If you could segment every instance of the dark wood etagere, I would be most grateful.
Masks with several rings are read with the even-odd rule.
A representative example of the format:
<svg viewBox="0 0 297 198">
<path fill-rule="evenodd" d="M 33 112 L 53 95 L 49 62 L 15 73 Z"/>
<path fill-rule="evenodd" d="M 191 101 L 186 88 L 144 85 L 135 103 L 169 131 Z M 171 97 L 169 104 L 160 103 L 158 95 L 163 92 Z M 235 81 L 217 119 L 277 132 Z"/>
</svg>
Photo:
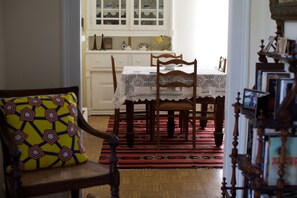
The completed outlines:
<svg viewBox="0 0 297 198">
<path fill-rule="evenodd" d="M 289 64 L 288 70 L 294 74 L 294 81 L 292 89 L 288 93 L 281 104 L 277 116 L 265 115 L 261 114 L 255 118 L 251 112 L 244 109 L 241 101 L 240 94 L 238 91 L 236 101 L 233 105 L 235 116 L 234 114 L 235 120 L 233 132 L 233 147 L 230 155 L 232 166 L 232 174 L 230 180 L 230 184 L 227 183 L 227 180 L 224 176 L 221 188 L 222 190 L 222 197 L 230 197 L 235 198 L 237 195 L 239 190 L 243 191 L 244 197 L 249 197 L 260 198 L 264 193 L 278 198 L 285 197 L 297 197 L 296 192 L 297 186 L 287 185 L 284 180 L 286 159 L 286 141 L 288 136 L 297 136 L 294 132 L 296 127 L 293 122 L 296 120 L 290 107 L 291 102 L 294 100 L 297 93 L 297 63 L 296 54 L 288 55 L 280 55 L 273 52 L 264 52 L 263 47 L 263 41 L 262 39 L 261 49 L 258 53 L 259 57 L 259 61 L 267 63 L 267 58 L 272 58 L 276 62 L 283 62 Z M 280 161 L 279 165 L 277 185 L 273 186 L 269 186 L 264 182 L 263 173 L 264 154 L 263 150 L 265 147 L 265 137 L 272 135 L 264 133 L 266 128 L 278 129 L 280 132 L 277 136 L 281 137 Z M 255 163 L 251 163 L 251 156 L 248 154 L 238 154 L 238 137 L 240 132 L 238 127 L 239 120 L 241 115 L 242 115 L 249 120 L 250 126 L 257 129 L 257 133 L 252 135 L 258 135 L 258 144 Z M 243 186 L 238 186 L 236 179 L 236 171 L 240 171 L 244 177 Z M 248 133 L 253 133 L 253 130 L 248 130 Z M 294 194 L 287 195 L 287 193 L 293 193 Z"/>
</svg>

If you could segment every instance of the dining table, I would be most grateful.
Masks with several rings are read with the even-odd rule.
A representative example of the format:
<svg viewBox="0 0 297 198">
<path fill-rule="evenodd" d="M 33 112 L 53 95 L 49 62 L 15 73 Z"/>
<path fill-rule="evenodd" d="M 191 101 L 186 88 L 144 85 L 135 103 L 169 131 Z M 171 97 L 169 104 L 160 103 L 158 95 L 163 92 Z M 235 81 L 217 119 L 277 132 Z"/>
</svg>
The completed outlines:
<svg viewBox="0 0 297 198">
<path fill-rule="evenodd" d="M 112 101 L 115 108 L 120 108 L 124 103 L 126 106 L 126 122 L 127 126 L 126 137 L 126 142 L 129 147 L 133 147 L 135 138 L 133 122 L 134 122 L 133 116 L 134 108 L 134 104 L 140 101 L 152 101 L 156 99 L 156 87 L 157 67 L 145 66 L 124 66 L 122 72 L 118 81 L 118 85 Z M 226 73 L 220 71 L 214 67 L 211 68 L 197 67 L 197 97 L 197 103 L 202 100 L 214 99 L 215 110 L 214 131 L 214 137 L 216 146 L 221 146 L 223 139 L 224 109 L 226 86 Z M 192 92 L 184 91 L 180 94 L 174 95 L 169 92 L 160 96 L 161 100 L 178 100 L 192 97 Z M 168 130 L 168 136 L 172 138 L 174 131 L 174 120 L 168 120 L 167 128 Z M 174 70 L 182 70 L 186 72 L 188 67 L 175 67 Z M 205 128 L 206 122 L 204 121 L 200 121 L 200 126 Z M 161 72 L 171 71 L 161 67 Z M 172 114 L 173 112 L 167 112 Z"/>
</svg>

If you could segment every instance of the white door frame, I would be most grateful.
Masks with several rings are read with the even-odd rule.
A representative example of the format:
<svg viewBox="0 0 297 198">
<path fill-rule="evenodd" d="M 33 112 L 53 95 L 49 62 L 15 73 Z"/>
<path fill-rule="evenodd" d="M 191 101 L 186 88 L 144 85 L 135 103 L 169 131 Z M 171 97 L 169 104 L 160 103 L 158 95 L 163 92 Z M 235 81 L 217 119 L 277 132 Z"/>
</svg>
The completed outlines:
<svg viewBox="0 0 297 198">
<path fill-rule="evenodd" d="M 61 25 L 62 33 L 62 58 L 63 64 L 62 62 L 63 68 L 63 86 L 81 86 L 81 72 L 82 68 L 81 57 L 81 19 L 80 0 L 61 0 L 61 11 L 62 21 Z"/>
<path fill-rule="evenodd" d="M 249 76 L 248 71 L 249 67 L 248 64 L 249 60 L 250 26 L 250 16 L 251 0 L 229 0 L 229 21 L 228 28 L 229 26 L 228 41 L 228 69 L 226 97 L 225 108 L 226 110 L 225 117 L 224 161 L 223 176 L 227 178 L 228 185 L 230 185 L 230 180 L 232 172 L 231 165 L 231 160 L 229 156 L 231 154 L 232 148 L 234 120 L 234 112 L 232 106 L 232 104 L 236 102 L 236 98 L 238 90 L 241 94 L 243 89 L 248 86 Z M 238 153 L 244 153 L 246 146 L 246 134 L 242 133 L 239 137 L 238 142 Z M 241 119 L 239 125 L 239 131 L 245 131 L 247 122 L 243 119 Z M 241 183 L 241 175 L 238 170 L 236 174 L 237 183 L 240 187 Z"/>
</svg>

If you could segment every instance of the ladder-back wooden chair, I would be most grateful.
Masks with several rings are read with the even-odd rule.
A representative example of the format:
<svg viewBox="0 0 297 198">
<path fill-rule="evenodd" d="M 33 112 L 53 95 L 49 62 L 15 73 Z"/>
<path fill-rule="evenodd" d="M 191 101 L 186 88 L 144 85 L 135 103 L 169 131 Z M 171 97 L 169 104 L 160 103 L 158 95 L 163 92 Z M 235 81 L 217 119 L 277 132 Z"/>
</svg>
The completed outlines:
<svg viewBox="0 0 297 198">
<path fill-rule="evenodd" d="M 152 105 L 154 111 L 151 113 L 154 114 L 151 121 L 156 122 L 156 131 L 157 147 L 160 148 L 160 111 L 178 111 L 184 115 L 178 117 L 182 117 L 182 127 L 186 133 L 185 135 L 185 139 L 188 140 L 188 129 L 189 123 L 193 124 L 192 125 L 192 136 L 193 148 L 196 148 L 196 119 L 195 115 L 196 107 L 196 95 L 197 73 L 197 63 L 196 58 L 193 62 L 189 62 L 179 59 L 174 59 L 164 62 L 157 60 L 157 68 L 156 91 L 156 99 Z M 180 95 L 183 89 L 189 89 L 192 94 L 192 98 L 187 98 L 175 100 L 168 100 L 163 98 L 165 94 L 176 95 Z M 174 65 L 178 66 L 189 67 L 189 71 L 187 72 L 179 70 L 161 71 L 161 66 L 165 66 L 167 65 Z M 189 117 L 190 112 L 193 114 L 191 122 L 190 122 Z M 153 129 L 154 132 L 154 126 Z"/>
<path fill-rule="evenodd" d="M 222 58 L 224 57 L 220 56 L 218 70 L 225 73 L 226 72 L 227 62 L 227 58 Z"/>
<path fill-rule="evenodd" d="M 203 130 L 207 125 L 207 121 L 210 120 L 215 120 L 216 118 L 217 107 L 216 102 L 217 102 L 215 97 L 208 97 L 202 98 L 198 96 L 197 100 L 197 104 L 200 104 L 200 108 L 197 108 L 196 113 L 196 119 L 199 119 L 200 121 L 200 126 Z M 224 72 L 225 74 L 226 70 L 227 59 L 220 56 L 219 60 L 218 71 Z"/>
<path fill-rule="evenodd" d="M 178 55 L 174 54 L 165 53 L 163 54 L 155 55 L 151 53 L 150 58 L 150 66 L 157 66 L 157 60 L 166 61 L 173 59 L 181 59 L 182 61 L 183 57 L 183 54 Z"/>
<path fill-rule="evenodd" d="M 137 104 L 141 104 L 145 106 L 145 110 L 135 110 L 134 113 L 134 119 L 137 120 L 145 120 L 146 124 L 146 128 L 147 134 L 149 131 L 149 117 L 150 119 L 149 110 L 149 102 L 147 101 L 138 101 Z M 114 123 L 113 130 L 116 135 L 118 135 L 119 129 L 119 125 L 121 121 L 125 121 L 126 119 L 126 111 L 122 109 L 116 108 L 114 110 Z M 116 67 L 115 60 L 113 55 L 111 55 L 112 70 L 113 84 L 114 92 L 116 92 L 117 86 L 117 82 Z"/>
<path fill-rule="evenodd" d="M 78 198 L 80 189 L 94 186 L 105 185 L 110 185 L 111 189 L 111 197 L 115 198 L 119 197 L 119 191 L 120 179 L 116 154 L 116 148 L 119 142 L 117 135 L 99 131 L 93 128 L 85 121 L 80 109 L 78 100 L 79 96 L 79 87 L 68 87 L 66 88 L 54 88 L 22 90 L 0 90 L 0 133 L 3 155 L 3 164 L 6 186 L 6 196 L 19 198 L 45 195 L 67 191 L 71 191 L 72 198 Z M 88 160 L 83 145 L 82 131 L 103 139 L 109 143 L 111 151 L 110 162 L 110 167 Z"/>
</svg>

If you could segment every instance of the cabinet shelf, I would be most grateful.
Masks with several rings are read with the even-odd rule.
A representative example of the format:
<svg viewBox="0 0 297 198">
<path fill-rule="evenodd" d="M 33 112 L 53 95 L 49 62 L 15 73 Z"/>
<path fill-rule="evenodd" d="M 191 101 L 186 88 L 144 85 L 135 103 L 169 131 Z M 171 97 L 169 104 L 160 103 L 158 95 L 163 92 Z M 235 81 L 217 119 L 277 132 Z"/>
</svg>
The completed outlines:
<svg viewBox="0 0 297 198">
<path fill-rule="evenodd" d="M 292 128 L 297 127 L 290 122 L 280 122 L 280 120 L 276 119 L 271 115 L 266 115 L 268 116 L 264 118 L 266 119 L 260 120 L 255 117 L 255 113 L 254 111 L 243 108 L 243 105 L 239 103 L 235 103 L 235 104 L 231 105 L 236 108 L 239 108 L 242 115 L 243 115 L 256 127 L 262 127 L 274 129 L 288 128 Z"/>
<path fill-rule="evenodd" d="M 297 54 L 290 55 L 288 54 L 280 54 L 272 52 L 265 52 L 261 50 L 261 51 L 258 52 L 259 55 L 263 57 L 267 57 L 272 58 L 275 60 L 281 61 L 289 64 L 289 71 L 294 73 L 296 76 L 297 68 Z"/>
</svg>

